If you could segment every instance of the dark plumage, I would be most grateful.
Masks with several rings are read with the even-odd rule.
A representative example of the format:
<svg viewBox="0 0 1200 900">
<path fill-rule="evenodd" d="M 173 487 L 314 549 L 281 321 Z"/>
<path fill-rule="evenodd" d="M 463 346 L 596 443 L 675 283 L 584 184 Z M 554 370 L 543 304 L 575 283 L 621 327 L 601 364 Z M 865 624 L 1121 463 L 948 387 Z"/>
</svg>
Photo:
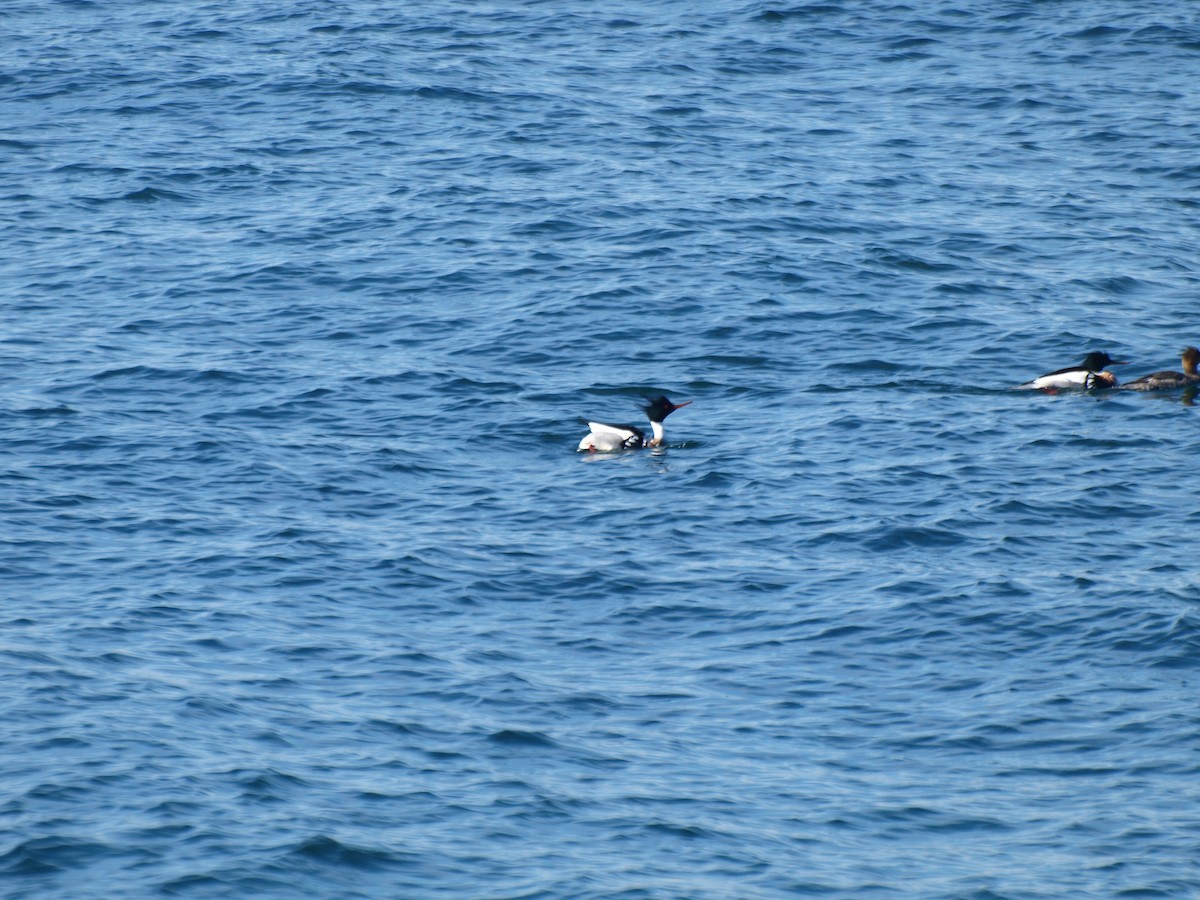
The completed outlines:
<svg viewBox="0 0 1200 900">
<path fill-rule="evenodd" d="M 1168 371 L 1160 371 L 1142 377 L 1124 385 L 1124 389 L 1142 391 L 1169 390 L 1200 384 L 1200 373 L 1196 370 L 1200 362 L 1200 349 L 1190 345 L 1181 353 L 1181 362 L 1184 372 Z"/>
</svg>

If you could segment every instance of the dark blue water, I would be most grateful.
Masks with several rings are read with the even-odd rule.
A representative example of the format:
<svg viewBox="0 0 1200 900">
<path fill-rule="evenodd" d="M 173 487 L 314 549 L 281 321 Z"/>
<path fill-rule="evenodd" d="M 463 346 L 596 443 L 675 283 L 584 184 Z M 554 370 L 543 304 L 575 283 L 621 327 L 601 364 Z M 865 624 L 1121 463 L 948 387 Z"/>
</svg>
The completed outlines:
<svg viewBox="0 0 1200 900">
<path fill-rule="evenodd" d="M 1184 897 L 1200 893 L 1200 582 L 1194 395 L 1018 393 L 1011 386 L 1101 348 L 1131 360 L 1122 378 L 1178 366 L 1178 350 L 1200 340 L 1200 24 L 1191 5 L 1019 2 L 575 2 L 71 2 L 13 4 L 0 12 L 0 586 L 0 892 L 12 897 L 864 898 Z M 577 455 L 581 416 L 631 422 L 649 393 L 695 402 L 667 420 L 667 447 L 629 455 Z"/>
</svg>

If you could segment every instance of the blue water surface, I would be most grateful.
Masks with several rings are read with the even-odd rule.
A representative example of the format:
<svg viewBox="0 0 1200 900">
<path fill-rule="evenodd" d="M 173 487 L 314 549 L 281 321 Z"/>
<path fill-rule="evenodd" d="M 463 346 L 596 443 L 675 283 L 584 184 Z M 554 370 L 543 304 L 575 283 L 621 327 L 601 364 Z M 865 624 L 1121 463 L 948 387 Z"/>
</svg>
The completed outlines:
<svg viewBox="0 0 1200 900">
<path fill-rule="evenodd" d="M 0 892 L 9 897 L 904 898 L 1184 897 L 1200 894 L 1200 585 L 1196 391 L 1040 394 L 1011 387 L 1099 348 L 1130 361 L 1121 379 L 1179 365 L 1179 350 L 1200 341 L 1200 22 L 1189 4 L 724 0 L 612 4 L 541 0 L 322 3 L 46 0 L 0 10 L 0 679 Z M 694 401 L 666 421 L 666 446 L 634 454 L 576 454 L 583 418 L 639 424 L 644 396 Z"/>
</svg>

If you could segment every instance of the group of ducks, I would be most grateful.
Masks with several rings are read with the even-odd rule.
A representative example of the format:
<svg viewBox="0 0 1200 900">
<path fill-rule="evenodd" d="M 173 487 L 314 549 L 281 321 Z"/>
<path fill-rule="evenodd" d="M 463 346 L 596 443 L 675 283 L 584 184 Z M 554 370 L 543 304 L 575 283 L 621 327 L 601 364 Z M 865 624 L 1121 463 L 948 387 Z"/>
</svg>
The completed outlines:
<svg viewBox="0 0 1200 900">
<path fill-rule="evenodd" d="M 1032 389 L 1054 392 L 1063 389 L 1097 389 L 1120 388 L 1126 390 L 1149 391 L 1173 390 L 1200 384 L 1200 373 L 1196 370 L 1200 362 L 1200 349 L 1190 345 L 1182 351 L 1181 358 L 1183 372 L 1161 371 L 1147 375 L 1122 385 L 1113 373 L 1104 370 L 1106 366 L 1127 365 L 1127 362 L 1114 360 L 1104 351 L 1095 351 L 1088 354 L 1079 366 L 1065 368 L 1041 376 L 1018 386 L 1019 389 Z"/>
<path fill-rule="evenodd" d="M 1088 354 L 1079 366 L 1065 368 L 1040 376 L 1017 387 L 1021 389 L 1031 389 L 1054 393 L 1064 389 L 1120 389 L 1142 391 L 1156 391 L 1173 390 L 1200 384 L 1200 349 L 1190 345 L 1181 354 L 1183 372 L 1158 371 L 1121 385 L 1114 374 L 1106 370 L 1106 366 L 1127 365 L 1125 361 L 1113 360 L 1105 351 L 1095 351 Z M 630 425 L 617 425 L 584 420 L 590 431 L 579 443 L 577 451 L 610 452 L 660 446 L 664 438 L 663 422 L 668 415 L 692 402 L 674 403 L 664 396 L 658 396 L 642 407 L 651 424 L 652 436 L 649 440 L 640 428 Z"/>
</svg>

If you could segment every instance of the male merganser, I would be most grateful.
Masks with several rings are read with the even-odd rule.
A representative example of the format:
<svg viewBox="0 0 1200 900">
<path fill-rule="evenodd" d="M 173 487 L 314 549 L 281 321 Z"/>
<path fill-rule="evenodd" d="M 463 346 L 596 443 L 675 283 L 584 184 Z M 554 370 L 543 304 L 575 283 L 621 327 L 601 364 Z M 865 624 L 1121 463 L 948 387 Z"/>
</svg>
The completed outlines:
<svg viewBox="0 0 1200 900">
<path fill-rule="evenodd" d="M 665 396 L 658 396 L 647 403 L 643 408 L 650 421 L 654 437 L 647 441 L 642 429 L 629 425 L 615 425 L 584 420 L 590 428 L 590 433 L 579 442 L 578 451 L 605 452 L 660 446 L 664 434 L 662 422 L 670 413 L 692 403 L 688 401 L 677 404 L 673 403 Z"/>
<path fill-rule="evenodd" d="M 1196 370 L 1200 361 L 1200 349 L 1190 345 L 1182 351 L 1181 358 L 1183 372 L 1163 371 L 1144 376 L 1123 386 L 1126 390 L 1150 391 L 1175 389 L 1200 384 L 1200 373 Z"/>
<path fill-rule="evenodd" d="M 1125 361 L 1112 360 L 1107 353 L 1102 351 L 1094 351 L 1087 355 L 1080 366 L 1064 368 L 1041 376 L 1018 386 L 1019 389 L 1036 389 L 1053 391 L 1058 389 L 1071 388 L 1091 389 L 1116 387 L 1119 383 L 1113 373 L 1101 371 L 1108 365 L 1127 365 Z"/>
</svg>

